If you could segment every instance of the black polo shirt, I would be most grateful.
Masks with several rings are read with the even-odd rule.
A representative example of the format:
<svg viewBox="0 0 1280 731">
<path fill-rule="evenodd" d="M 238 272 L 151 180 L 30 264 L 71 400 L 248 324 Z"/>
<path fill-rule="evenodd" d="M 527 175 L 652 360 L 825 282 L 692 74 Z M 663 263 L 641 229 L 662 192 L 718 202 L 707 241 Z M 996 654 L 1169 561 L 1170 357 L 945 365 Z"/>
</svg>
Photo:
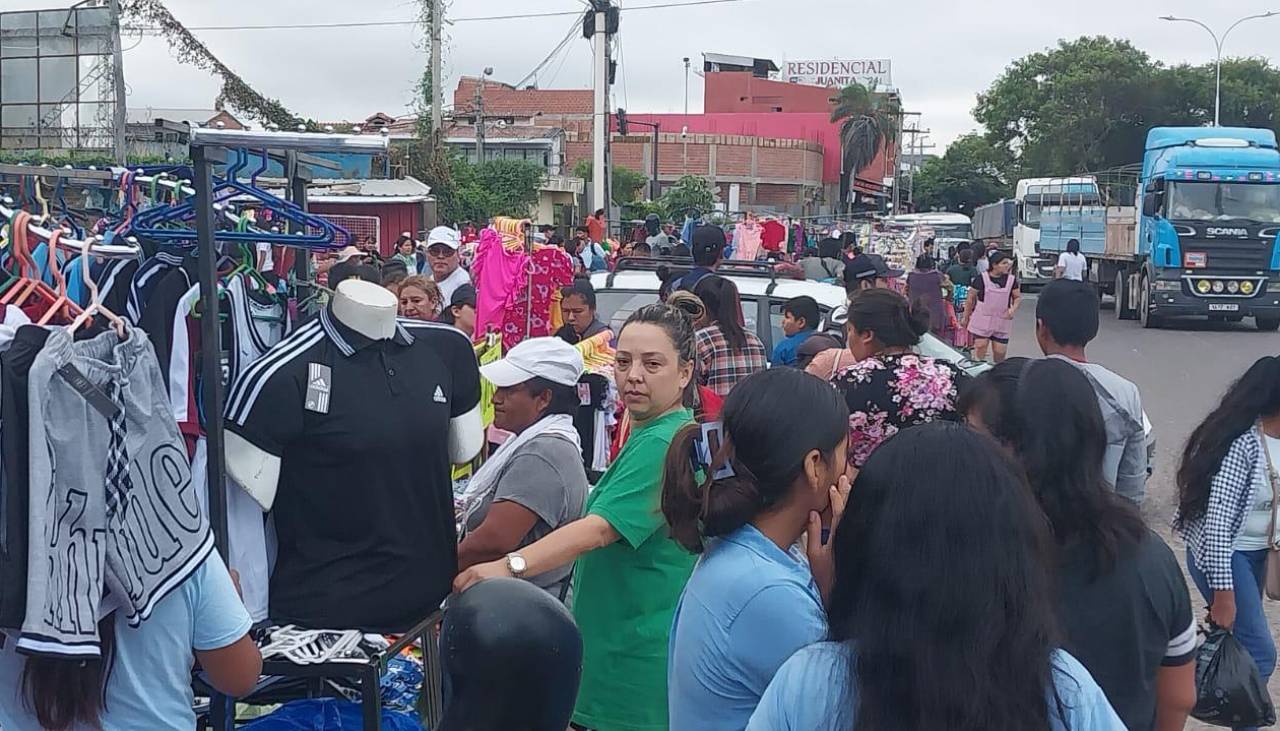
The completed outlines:
<svg viewBox="0 0 1280 731">
<path fill-rule="evenodd" d="M 270 584 L 270 619 L 316 628 L 354 628 L 378 632 L 401 632 L 433 611 L 449 592 L 456 569 L 456 538 L 448 440 L 449 420 L 475 409 L 480 399 L 479 371 L 468 337 L 446 325 L 401 320 L 392 339 L 373 341 L 341 323 L 327 308 L 318 318 L 302 326 L 247 369 L 230 388 L 227 406 L 227 428 L 281 460 L 281 472 L 273 508 L 279 548 Z"/>
</svg>

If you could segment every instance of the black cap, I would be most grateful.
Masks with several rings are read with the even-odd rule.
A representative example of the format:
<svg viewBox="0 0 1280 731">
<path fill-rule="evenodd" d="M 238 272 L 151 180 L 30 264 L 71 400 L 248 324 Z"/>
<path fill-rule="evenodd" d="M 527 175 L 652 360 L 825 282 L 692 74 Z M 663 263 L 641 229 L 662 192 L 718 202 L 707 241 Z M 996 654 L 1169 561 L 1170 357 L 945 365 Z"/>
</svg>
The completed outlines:
<svg viewBox="0 0 1280 731">
<path fill-rule="evenodd" d="M 724 231 L 719 226 L 711 225 L 703 225 L 694 227 L 689 248 L 694 259 L 698 260 L 713 252 L 718 256 L 722 255 L 726 244 L 726 237 Z"/>
<path fill-rule="evenodd" d="M 845 268 L 844 278 L 847 284 L 870 278 L 895 278 L 904 275 L 903 270 L 890 269 L 881 255 L 871 254 L 858 254 Z"/>
<path fill-rule="evenodd" d="M 477 301 L 477 292 L 475 286 L 468 284 L 458 286 L 453 293 L 450 301 L 449 306 L 469 305 L 475 308 Z"/>
</svg>

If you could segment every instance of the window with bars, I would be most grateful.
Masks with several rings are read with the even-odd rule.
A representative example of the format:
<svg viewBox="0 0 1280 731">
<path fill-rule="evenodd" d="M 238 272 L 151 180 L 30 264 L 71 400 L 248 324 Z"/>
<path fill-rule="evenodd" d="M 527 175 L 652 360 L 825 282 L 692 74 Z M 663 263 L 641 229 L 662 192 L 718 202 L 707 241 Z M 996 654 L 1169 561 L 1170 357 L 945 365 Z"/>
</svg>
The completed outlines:
<svg viewBox="0 0 1280 731">
<path fill-rule="evenodd" d="M 0 13 L 0 149 L 103 149 L 111 146 L 114 111 L 114 84 L 110 50 L 110 16 L 108 7 L 87 7 L 69 9 Z"/>
</svg>

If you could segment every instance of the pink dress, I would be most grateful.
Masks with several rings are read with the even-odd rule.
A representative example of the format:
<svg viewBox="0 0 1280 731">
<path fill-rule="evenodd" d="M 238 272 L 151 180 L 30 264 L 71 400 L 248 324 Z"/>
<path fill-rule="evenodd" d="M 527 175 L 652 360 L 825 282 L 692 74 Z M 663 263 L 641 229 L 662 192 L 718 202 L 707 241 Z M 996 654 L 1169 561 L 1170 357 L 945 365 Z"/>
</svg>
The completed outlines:
<svg viewBox="0 0 1280 731">
<path fill-rule="evenodd" d="M 476 322 L 475 335 L 481 338 L 486 332 L 502 330 L 506 306 L 514 299 L 529 260 L 522 251 L 509 252 L 502 245 L 500 235 L 490 227 L 481 231 L 471 272 L 477 291 Z"/>
<path fill-rule="evenodd" d="M 997 287 L 987 272 L 982 272 L 982 277 L 984 286 L 982 298 L 977 300 L 969 321 L 968 330 L 974 337 L 986 339 L 995 337 L 1006 341 L 1009 337 L 1012 321 L 1008 316 L 1012 291 L 1017 282 L 1013 274 L 1008 275 L 1003 287 Z"/>
</svg>

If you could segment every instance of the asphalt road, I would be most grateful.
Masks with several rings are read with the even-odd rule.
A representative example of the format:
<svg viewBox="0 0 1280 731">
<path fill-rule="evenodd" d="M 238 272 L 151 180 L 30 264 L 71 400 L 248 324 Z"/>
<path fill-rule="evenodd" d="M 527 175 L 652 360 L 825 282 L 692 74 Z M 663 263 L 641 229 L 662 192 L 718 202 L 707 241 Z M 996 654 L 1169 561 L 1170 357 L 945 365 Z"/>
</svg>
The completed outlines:
<svg viewBox="0 0 1280 731">
<path fill-rule="evenodd" d="M 1135 321 L 1118 321 L 1109 302 L 1103 306 L 1100 335 L 1087 349 L 1088 357 L 1138 384 L 1144 408 L 1157 436 L 1155 471 L 1148 483 L 1144 515 L 1149 525 L 1164 537 L 1182 561 L 1186 558 L 1184 544 L 1169 528 L 1176 506 L 1175 474 L 1181 452 L 1190 433 L 1211 410 L 1226 387 L 1260 356 L 1280 354 L 1280 334 L 1258 332 L 1250 319 L 1238 324 L 1192 320 L 1178 321 L 1165 329 L 1145 330 Z M 1034 294 L 1019 307 L 1010 346 L 1010 355 L 1034 357 L 1041 355 L 1034 337 Z M 1268 611 L 1274 636 L 1280 639 L 1280 607 L 1271 602 Z M 1271 697 L 1280 704 L 1280 671 L 1270 679 Z M 1193 585 L 1190 589 L 1194 606 L 1199 614 L 1205 604 Z M 1211 728 L 1193 723 L 1188 728 Z"/>
</svg>

